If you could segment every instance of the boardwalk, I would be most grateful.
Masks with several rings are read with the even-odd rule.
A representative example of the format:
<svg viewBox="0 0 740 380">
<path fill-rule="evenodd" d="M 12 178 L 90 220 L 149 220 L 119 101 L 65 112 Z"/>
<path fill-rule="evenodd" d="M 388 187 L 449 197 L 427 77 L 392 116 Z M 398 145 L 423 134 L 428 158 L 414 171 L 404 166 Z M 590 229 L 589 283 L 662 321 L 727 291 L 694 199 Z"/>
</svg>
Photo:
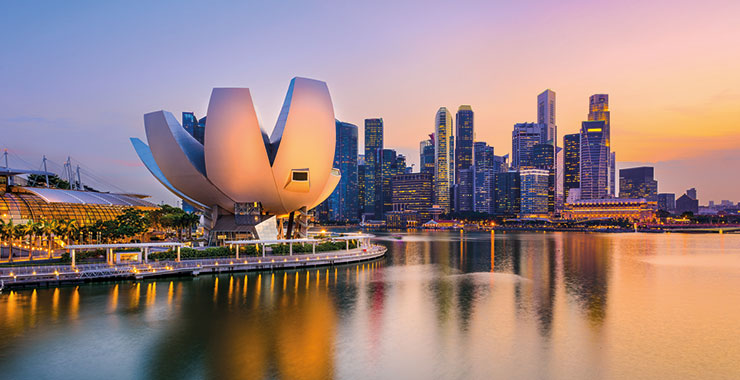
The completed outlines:
<svg viewBox="0 0 740 380">
<path fill-rule="evenodd" d="M 90 264 L 85 265 L 33 266 L 6 268 L 0 269 L 0 286 L 6 288 L 45 286 L 54 286 L 66 283 L 77 283 L 89 281 L 124 279 L 143 279 L 152 277 L 182 275 L 197 275 L 207 273 L 287 269 L 320 266 L 328 266 L 369 260 L 384 256 L 387 248 L 377 245 L 372 245 L 368 247 L 303 255 L 281 256 L 251 257 L 237 259 L 233 257 L 209 259 L 174 261 L 164 261 L 126 265 Z"/>
</svg>

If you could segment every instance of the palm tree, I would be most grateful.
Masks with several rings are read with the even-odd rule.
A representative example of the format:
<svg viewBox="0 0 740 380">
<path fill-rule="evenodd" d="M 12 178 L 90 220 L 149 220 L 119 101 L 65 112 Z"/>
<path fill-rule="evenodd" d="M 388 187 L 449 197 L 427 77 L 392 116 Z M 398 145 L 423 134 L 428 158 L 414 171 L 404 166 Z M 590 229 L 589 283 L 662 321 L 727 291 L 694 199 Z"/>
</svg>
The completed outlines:
<svg viewBox="0 0 740 380">
<path fill-rule="evenodd" d="M 11 232 L 12 220 L 6 223 L 4 220 L 0 219 L 0 243 L 2 243 L 7 240 L 11 238 Z M 9 252 L 12 252 L 12 250 L 10 244 L 9 245 Z M 11 254 L 9 253 L 9 259 L 10 261 L 10 256 Z"/>
<path fill-rule="evenodd" d="M 12 243 L 13 245 L 15 239 L 18 239 L 19 242 L 22 242 L 22 239 L 25 235 L 25 230 L 24 225 L 12 225 L 11 231 L 11 235 L 13 239 L 11 239 L 11 249 L 10 262 L 12 262 L 12 255 L 13 257 L 12 248 Z"/>
<path fill-rule="evenodd" d="M 48 238 L 48 245 L 49 253 L 48 258 L 51 259 L 53 258 L 53 246 L 55 237 L 60 230 L 60 224 L 58 220 L 52 219 L 46 223 L 46 227 Z"/>
<path fill-rule="evenodd" d="M 35 235 L 35 224 L 33 220 L 29 220 L 23 225 L 19 226 L 23 235 L 21 238 L 28 236 L 29 238 L 29 246 L 32 248 L 29 248 L 29 260 L 32 260 L 33 254 L 32 256 L 33 245 L 35 238 L 34 233 Z"/>
</svg>

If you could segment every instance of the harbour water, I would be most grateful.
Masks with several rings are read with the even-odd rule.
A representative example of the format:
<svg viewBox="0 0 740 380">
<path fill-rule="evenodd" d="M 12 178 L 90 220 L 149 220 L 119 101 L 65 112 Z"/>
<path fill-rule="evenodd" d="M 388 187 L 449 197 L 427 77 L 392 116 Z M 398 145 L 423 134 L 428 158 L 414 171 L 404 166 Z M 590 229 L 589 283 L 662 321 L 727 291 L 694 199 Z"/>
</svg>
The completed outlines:
<svg viewBox="0 0 740 380">
<path fill-rule="evenodd" d="M 224 274 L 133 282 L 99 283 L 31 290 L 5 291 L 0 295 L 0 378 L 5 379 L 242 379 L 280 378 L 285 379 L 667 379 L 740 379 L 740 234 L 607 234 L 564 232 L 542 233 L 519 232 L 493 233 L 419 232 L 395 236 L 380 236 L 376 242 L 390 248 L 385 258 L 354 265 L 296 271 Z"/>
</svg>

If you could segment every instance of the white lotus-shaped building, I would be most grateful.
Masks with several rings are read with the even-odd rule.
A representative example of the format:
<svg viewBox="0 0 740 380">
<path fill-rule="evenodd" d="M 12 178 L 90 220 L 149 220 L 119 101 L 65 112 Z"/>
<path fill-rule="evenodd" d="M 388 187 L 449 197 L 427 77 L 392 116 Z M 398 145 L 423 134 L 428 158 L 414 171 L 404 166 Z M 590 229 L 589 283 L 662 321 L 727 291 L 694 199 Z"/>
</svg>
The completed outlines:
<svg viewBox="0 0 740 380">
<path fill-rule="evenodd" d="M 213 88 L 208 108 L 203 145 L 190 135 L 169 111 L 157 111 L 144 115 L 147 143 L 135 138 L 130 139 L 140 158 L 152 174 L 168 189 L 186 202 L 203 210 L 205 215 L 209 216 L 212 229 L 220 217 L 246 214 L 260 217 L 253 220 L 258 222 L 270 216 L 286 216 L 298 211 L 304 213 L 319 204 L 329 196 L 340 180 L 339 170 L 333 168 L 335 141 L 335 121 L 332 103 L 326 82 L 297 77 L 292 79 L 275 127 L 269 136 L 260 126 L 248 88 Z M 237 216 L 235 224 L 242 224 Z"/>
</svg>

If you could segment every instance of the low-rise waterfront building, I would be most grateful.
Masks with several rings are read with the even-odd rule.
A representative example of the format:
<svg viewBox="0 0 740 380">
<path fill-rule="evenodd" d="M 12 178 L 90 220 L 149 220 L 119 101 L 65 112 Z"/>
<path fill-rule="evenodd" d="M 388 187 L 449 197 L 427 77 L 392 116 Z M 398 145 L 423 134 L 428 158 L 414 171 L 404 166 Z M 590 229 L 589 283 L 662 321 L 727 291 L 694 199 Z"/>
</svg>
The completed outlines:
<svg viewBox="0 0 740 380">
<path fill-rule="evenodd" d="M 626 219 L 643 222 L 651 221 L 656 218 L 657 202 L 647 200 L 643 198 L 637 199 L 629 199 L 614 198 L 610 199 L 585 199 L 566 204 L 563 213 L 563 218 L 574 220 L 605 219 Z"/>
</svg>

